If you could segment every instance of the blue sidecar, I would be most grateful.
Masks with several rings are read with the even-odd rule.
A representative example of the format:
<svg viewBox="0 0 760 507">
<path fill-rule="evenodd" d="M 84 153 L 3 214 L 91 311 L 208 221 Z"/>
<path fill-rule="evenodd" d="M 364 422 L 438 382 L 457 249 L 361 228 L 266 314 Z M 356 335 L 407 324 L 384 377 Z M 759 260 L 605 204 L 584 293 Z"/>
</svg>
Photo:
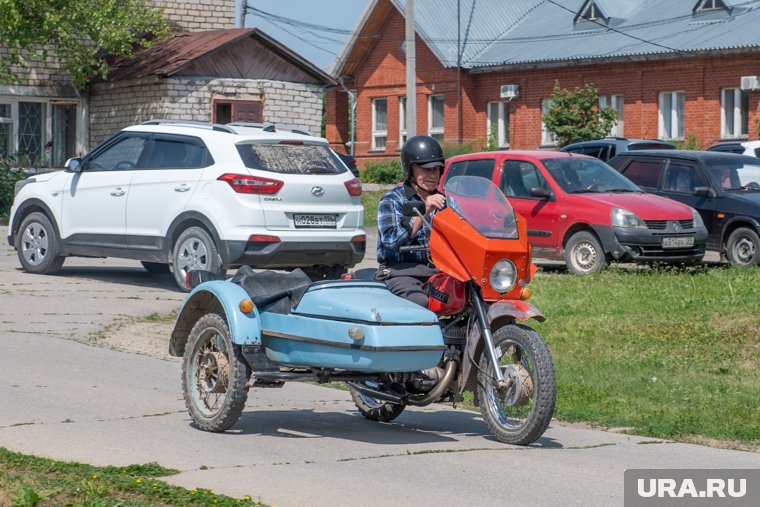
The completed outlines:
<svg viewBox="0 0 760 507">
<path fill-rule="evenodd" d="M 183 387 L 188 410 L 199 428 L 210 431 L 222 431 L 233 425 L 243 411 L 249 387 L 278 387 L 288 380 L 312 380 L 322 382 L 333 380 L 371 380 L 379 375 L 397 372 L 413 372 L 435 367 L 440 363 L 445 347 L 437 316 L 429 310 L 392 294 L 383 283 L 368 281 L 329 281 L 313 283 L 299 270 L 286 274 L 268 272 L 256 273 L 244 266 L 231 280 L 202 282 L 187 297 L 180 311 L 170 341 L 170 354 L 183 357 Z"/>
</svg>

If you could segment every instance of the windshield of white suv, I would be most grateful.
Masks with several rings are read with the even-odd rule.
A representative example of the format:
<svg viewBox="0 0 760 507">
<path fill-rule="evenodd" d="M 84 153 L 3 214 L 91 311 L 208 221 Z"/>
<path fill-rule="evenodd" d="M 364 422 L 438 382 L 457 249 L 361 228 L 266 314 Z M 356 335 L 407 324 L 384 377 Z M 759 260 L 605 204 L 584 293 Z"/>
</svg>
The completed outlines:
<svg viewBox="0 0 760 507">
<path fill-rule="evenodd" d="M 641 192 L 640 188 L 608 165 L 598 159 L 590 158 L 573 157 L 565 158 L 544 159 L 542 162 L 558 185 L 567 193 L 595 193 L 618 192 Z"/>
<path fill-rule="evenodd" d="M 740 159 L 710 159 L 705 161 L 711 176 L 716 184 L 720 185 L 723 189 L 728 190 L 760 191 L 760 161 L 754 164 L 749 157 Z"/>
<path fill-rule="evenodd" d="M 320 145 L 286 144 L 238 144 L 237 148 L 244 163 L 248 168 L 268 171 L 277 173 L 296 174 L 338 174 L 347 171 L 344 165 L 328 147 Z"/>
</svg>

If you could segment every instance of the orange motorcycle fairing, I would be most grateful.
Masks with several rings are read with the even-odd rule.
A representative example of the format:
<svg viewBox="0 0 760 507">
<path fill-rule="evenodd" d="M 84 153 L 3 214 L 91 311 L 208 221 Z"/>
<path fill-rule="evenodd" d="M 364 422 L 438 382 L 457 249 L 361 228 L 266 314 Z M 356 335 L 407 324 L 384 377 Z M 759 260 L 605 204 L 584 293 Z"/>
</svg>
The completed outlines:
<svg viewBox="0 0 760 507">
<path fill-rule="evenodd" d="M 430 278 L 425 285 L 425 289 L 428 294 L 428 309 L 440 316 L 456 315 L 463 311 L 467 303 L 465 286 L 464 283 L 445 273 L 438 273 Z"/>
<path fill-rule="evenodd" d="M 531 268 L 530 247 L 528 243 L 526 221 L 521 215 L 516 215 L 518 234 L 516 239 L 489 238 L 484 236 L 452 209 L 448 208 L 435 214 L 430 241 L 430 249 L 433 262 L 437 268 L 462 282 L 473 280 L 480 288 L 484 301 L 494 301 L 504 299 L 519 299 L 523 286 L 531 280 Z M 492 288 L 489 280 L 491 271 L 496 263 L 504 259 L 511 259 L 517 269 L 517 281 L 512 289 L 505 293 L 499 293 Z"/>
</svg>

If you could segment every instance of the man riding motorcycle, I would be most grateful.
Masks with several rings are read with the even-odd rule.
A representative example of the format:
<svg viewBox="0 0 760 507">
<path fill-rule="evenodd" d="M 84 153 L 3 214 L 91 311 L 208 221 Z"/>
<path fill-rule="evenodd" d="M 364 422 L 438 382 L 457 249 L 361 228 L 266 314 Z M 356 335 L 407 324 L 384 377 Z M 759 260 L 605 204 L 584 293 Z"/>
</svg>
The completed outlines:
<svg viewBox="0 0 760 507">
<path fill-rule="evenodd" d="M 429 227 L 420 216 L 409 217 L 404 215 L 402 210 L 405 203 L 412 201 L 424 202 L 425 208 L 424 215 L 429 218 L 437 211 L 445 207 L 445 198 L 437 189 L 444 165 L 444 156 L 440 145 L 432 136 L 420 135 L 408 139 L 401 151 L 401 158 L 404 183 L 384 195 L 378 206 L 378 231 L 377 258 L 380 266 L 376 276 L 376 280 L 384 280 L 392 293 L 426 307 L 428 303 L 428 296 L 423 289 L 423 284 L 437 271 L 429 262 L 426 251 L 422 249 L 415 251 L 402 251 L 400 247 L 416 245 L 427 246 L 430 233 Z"/>
</svg>

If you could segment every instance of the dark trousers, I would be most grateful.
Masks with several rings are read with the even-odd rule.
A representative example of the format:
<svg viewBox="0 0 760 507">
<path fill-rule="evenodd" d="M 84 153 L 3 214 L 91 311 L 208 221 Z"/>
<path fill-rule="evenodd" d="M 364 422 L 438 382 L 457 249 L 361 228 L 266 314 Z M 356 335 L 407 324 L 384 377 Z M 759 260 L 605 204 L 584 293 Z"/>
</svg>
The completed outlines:
<svg viewBox="0 0 760 507">
<path fill-rule="evenodd" d="M 398 276 L 385 280 L 386 285 L 392 293 L 400 297 L 407 299 L 424 307 L 427 308 L 428 304 L 428 296 L 423 290 L 423 280 L 409 276 Z"/>
</svg>

